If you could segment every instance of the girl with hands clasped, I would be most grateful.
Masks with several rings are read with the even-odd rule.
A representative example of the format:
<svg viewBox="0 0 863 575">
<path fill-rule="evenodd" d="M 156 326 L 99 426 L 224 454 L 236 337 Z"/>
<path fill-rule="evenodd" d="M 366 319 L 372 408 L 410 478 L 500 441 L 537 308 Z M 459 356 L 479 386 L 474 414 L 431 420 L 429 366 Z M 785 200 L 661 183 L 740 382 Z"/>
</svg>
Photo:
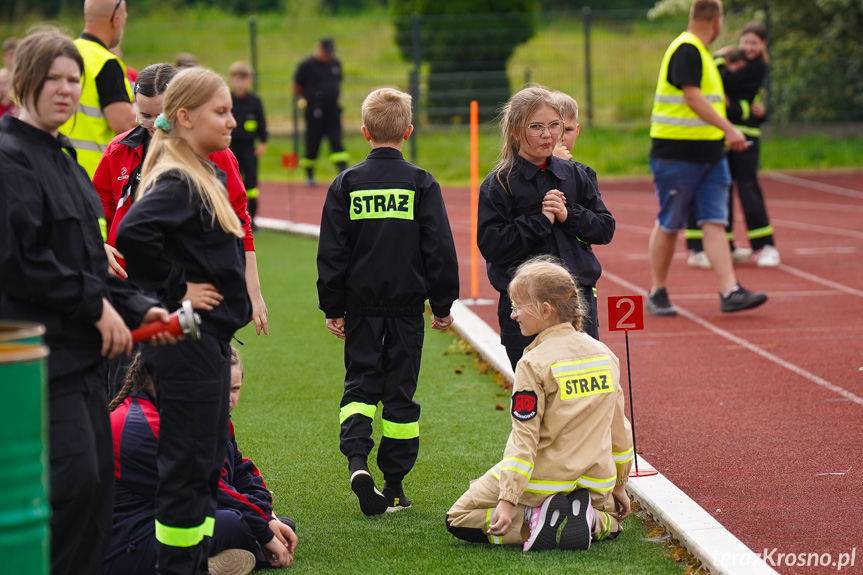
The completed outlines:
<svg viewBox="0 0 863 575">
<path fill-rule="evenodd" d="M 553 152 L 565 128 L 554 95 L 544 88 L 533 85 L 514 95 L 504 107 L 500 120 L 501 130 L 504 142 L 498 164 L 481 185 L 478 210 L 478 246 L 487 263 L 487 272 L 491 284 L 499 293 L 498 315 L 502 342 L 514 368 L 524 349 L 533 339 L 522 334 L 515 321 L 510 318 L 510 303 L 507 292 L 512 272 L 522 262 L 535 255 L 547 254 L 560 258 L 586 291 L 592 293 L 602 269 L 592 249 L 591 244 L 606 244 L 611 241 L 615 227 L 614 218 L 605 206 L 594 183 L 584 169 L 574 163 L 554 156 Z M 590 297 L 586 304 L 592 312 L 582 328 L 598 340 L 598 326 L 595 320 L 595 298 Z"/>
<path fill-rule="evenodd" d="M 106 360 L 132 351 L 131 328 L 155 321 L 168 321 L 168 312 L 154 299 L 143 295 L 134 286 L 108 275 L 103 241 L 104 217 L 95 191 L 83 168 L 76 163 L 76 151 L 59 129 L 78 109 L 84 62 L 73 41 L 54 30 L 43 30 L 30 35 L 17 47 L 12 83 L 21 107 L 19 119 L 6 114 L 0 121 L 0 211 L 5 217 L 0 235 L 0 318 L 44 324 L 45 341 L 51 352 L 47 362 L 51 497 L 51 572 L 57 575 L 98 572 L 110 532 L 113 470 L 110 426 L 106 402 Z"/>
<path fill-rule="evenodd" d="M 236 123 L 231 113 L 231 98 L 226 84 L 215 72 L 201 68 L 191 68 L 178 72 L 163 95 L 163 112 L 155 121 L 156 130 L 142 168 L 142 178 L 135 202 L 120 223 L 117 234 L 117 248 L 125 257 L 129 280 L 158 296 L 165 303 L 177 301 L 188 291 L 188 283 L 215 285 L 222 300 L 210 310 L 201 309 L 201 338 L 170 346 L 142 349 L 144 364 L 155 383 L 159 401 L 160 428 L 157 457 L 159 474 L 156 501 L 157 574 L 205 572 L 219 479 L 227 444 L 230 382 L 230 341 L 235 331 L 247 323 L 253 311 L 246 285 L 242 222 L 231 207 L 225 186 L 225 174 L 206 158 L 209 154 L 228 147 Z"/>
<path fill-rule="evenodd" d="M 517 364 L 511 402 L 512 429 L 501 461 L 475 481 L 447 513 L 447 529 L 456 537 L 470 542 L 522 545 L 524 551 L 554 549 L 588 550 L 592 541 L 614 539 L 622 529 L 621 523 L 632 510 L 625 488 L 633 456 L 631 428 L 624 411 L 624 396 L 619 381 L 619 361 L 608 347 L 580 331 L 584 309 L 579 287 L 569 272 L 550 256 L 537 256 L 519 266 L 509 287 L 512 318 L 524 336 L 536 336 Z"/>
</svg>

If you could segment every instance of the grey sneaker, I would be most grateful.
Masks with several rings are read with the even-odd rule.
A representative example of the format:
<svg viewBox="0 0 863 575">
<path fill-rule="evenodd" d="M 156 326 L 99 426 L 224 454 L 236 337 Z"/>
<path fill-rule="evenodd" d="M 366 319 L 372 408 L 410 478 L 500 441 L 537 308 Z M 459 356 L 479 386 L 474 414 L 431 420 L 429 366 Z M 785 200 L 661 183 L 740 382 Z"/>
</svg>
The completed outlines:
<svg viewBox="0 0 863 575">
<path fill-rule="evenodd" d="M 678 312 L 676 308 L 671 304 L 665 288 L 660 288 L 648 295 L 646 306 L 648 312 L 655 316 L 661 317 L 664 316 L 676 316 Z"/>
<path fill-rule="evenodd" d="M 243 549 L 227 549 L 208 559 L 208 570 L 211 575 L 248 575 L 254 570 L 256 563 L 255 555 L 250 551 Z"/>
<path fill-rule="evenodd" d="M 743 287 L 738 283 L 735 289 L 726 296 L 721 295 L 720 310 L 722 312 L 729 313 L 747 310 L 757 307 L 767 302 L 768 296 L 766 292 L 751 292 Z"/>
</svg>

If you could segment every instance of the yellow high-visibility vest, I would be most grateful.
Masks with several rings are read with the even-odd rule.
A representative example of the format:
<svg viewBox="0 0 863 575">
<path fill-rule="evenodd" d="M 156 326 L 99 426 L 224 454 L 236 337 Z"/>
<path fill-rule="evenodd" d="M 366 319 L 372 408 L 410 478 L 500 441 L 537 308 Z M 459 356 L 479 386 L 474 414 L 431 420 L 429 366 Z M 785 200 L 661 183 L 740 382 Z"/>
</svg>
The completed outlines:
<svg viewBox="0 0 863 575">
<path fill-rule="evenodd" d="M 650 137 L 655 138 L 677 140 L 692 140 L 709 141 L 722 140 L 725 134 L 722 130 L 704 121 L 685 103 L 683 91 L 668 82 L 668 68 L 671 57 L 680 45 L 687 43 L 695 46 L 701 55 L 702 71 L 700 90 L 711 106 L 721 117 L 726 118 L 724 89 L 721 77 L 713 58 L 699 38 L 690 32 L 684 32 L 673 41 L 665 53 L 660 67 L 651 118 Z"/>
<path fill-rule="evenodd" d="M 74 42 L 83 58 L 85 68 L 82 80 L 82 93 L 77 112 L 64 124 L 60 127 L 60 132 L 69 137 L 77 153 L 78 163 L 85 168 L 91 180 L 103 153 L 112 139 L 116 136 L 104 114 L 100 102 L 96 82 L 97 77 L 106 63 L 111 60 L 115 60 L 120 64 L 129 101 L 132 102 L 132 89 L 126 77 L 126 67 L 117 57 L 99 43 L 78 37 Z"/>
</svg>

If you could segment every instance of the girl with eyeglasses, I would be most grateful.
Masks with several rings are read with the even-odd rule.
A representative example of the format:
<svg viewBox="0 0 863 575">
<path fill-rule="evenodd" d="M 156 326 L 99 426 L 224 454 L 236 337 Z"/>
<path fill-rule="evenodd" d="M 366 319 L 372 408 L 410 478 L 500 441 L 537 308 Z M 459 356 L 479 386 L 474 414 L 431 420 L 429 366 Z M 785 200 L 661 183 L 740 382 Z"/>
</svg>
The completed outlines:
<svg viewBox="0 0 863 575">
<path fill-rule="evenodd" d="M 499 162 L 481 185 L 478 210 L 478 246 L 487 263 L 489 282 L 499 293 L 498 315 L 502 342 L 514 369 L 525 348 L 534 338 L 522 335 L 518 325 L 511 317 L 511 304 L 507 292 L 515 267 L 538 254 L 558 257 L 591 296 L 602 269 L 591 248 L 591 244 L 609 244 L 614 233 L 615 221 L 586 173 L 574 163 L 555 157 L 553 152 L 561 137 L 564 127 L 553 95 L 542 86 L 530 86 L 513 95 L 504 107 L 499 120 L 503 139 Z M 598 340 L 598 326 L 596 321 L 584 323 L 583 330 Z M 596 318 L 596 297 L 588 297 L 587 305 Z"/>
</svg>

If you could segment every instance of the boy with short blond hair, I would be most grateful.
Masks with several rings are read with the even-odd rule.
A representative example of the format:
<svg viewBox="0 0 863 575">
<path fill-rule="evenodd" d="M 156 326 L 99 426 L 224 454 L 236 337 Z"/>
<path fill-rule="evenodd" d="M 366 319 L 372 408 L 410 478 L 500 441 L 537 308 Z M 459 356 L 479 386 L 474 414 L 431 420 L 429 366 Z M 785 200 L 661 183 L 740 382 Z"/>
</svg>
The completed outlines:
<svg viewBox="0 0 863 575">
<path fill-rule="evenodd" d="M 458 264 L 450 226 L 439 185 L 430 173 L 405 161 L 401 152 L 402 143 L 412 135 L 410 95 L 384 87 L 369 94 L 362 105 L 362 134 L 373 147 L 366 160 L 342 172 L 329 187 L 323 210 L 317 259 L 319 307 L 325 313 L 327 329 L 345 342 L 344 357 L 346 372 L 340 408 L 340 448 L 348 460 L 351 487 L 365 516 L 377 515 L 411 507 L 411 501 L 406 497 L 401 483 L 416 461 L 419 444 L 419 404 L 413 400 L 419 372 L 424 331 L 423 313 L 428 299 L 433 315 L 432 328 L 446 330 L 452 323 L 450 309 L 459 292 Z M 383 492 L 377 489 L 366 460 L 373 447 L 372 424 L 379 402 L 384 403 L 381 418 L 382 436 L 376 461 L 385 481 Z"/>
<path fill-rule="evenodd" d="M 578 102 L 568 94 L 558 91 L 553 91 L 552 96 L 564 125 L 560 140 L 553 151 L 554 155 L 565 160 L 570 160 L 585 174 L 601 198 L 601 191 L 598 185 L 597 174 L 591 167 L 583 163 L 573 160 L 572 150 L 575 142 L 580 132 L 580 126 L 578 122 Z M 585 315 L 588 321 L 585 322 L 585 332 L 599 340 L 599 323 L 597 303 L 597 295 L 595 286 L 579 282 L 579 286 L 586 305 Z"/>
</svg>

